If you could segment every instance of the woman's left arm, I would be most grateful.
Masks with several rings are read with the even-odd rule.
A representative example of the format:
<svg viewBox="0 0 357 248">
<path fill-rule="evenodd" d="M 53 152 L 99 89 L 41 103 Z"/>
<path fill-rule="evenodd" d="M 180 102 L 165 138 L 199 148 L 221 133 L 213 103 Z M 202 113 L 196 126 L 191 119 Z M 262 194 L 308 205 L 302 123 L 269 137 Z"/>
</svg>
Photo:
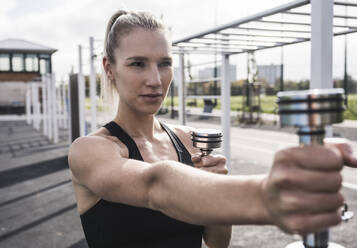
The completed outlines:
<svg viewBox="0 0 357 248">
<path fill-rule="evenodd" d="M 232 226 L 205 226 L 204 228 L 203 239 L 206 245 L 210 248 L 227 248 L 230 243 L 232 230 Z M 226 165 L 226 160 L 224 156 L 218 155 L 212 155 L 201 157 L 200 154 L 195 154 L 192 156 L 192 160 L 196 168 L 197 168 L 215 173 L 222 174 L 227 174 L 228 172 Z"/>
</svg>

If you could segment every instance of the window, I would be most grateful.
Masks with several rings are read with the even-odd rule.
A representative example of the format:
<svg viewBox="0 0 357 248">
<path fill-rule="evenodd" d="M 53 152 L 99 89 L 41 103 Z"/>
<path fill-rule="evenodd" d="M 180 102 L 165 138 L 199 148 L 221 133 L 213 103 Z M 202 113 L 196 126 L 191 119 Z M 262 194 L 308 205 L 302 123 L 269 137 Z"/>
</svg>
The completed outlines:
<svg viewBox="0 0 357 248">
<path fill-rule="evenodd" d="M 15 71 L 23 71 L 24 69 L 24 65 L 23 54 L 13 54 L 12 59 L 12 70 Z"/>
<path fill-rule="evenodd" d="M 0 71 L 9 71 L 10 69 L 10 54 L 0 54 Z"/>
<path fill-rule="evenodd" d="M 36 55 L 34 54 L 27 54 L 25 60 L 26 71 L 30 72 L 37 71 L 38 71 L 38 59 Z"/>
<path fill-rule="evenodd" d="M 45 59 L 40 59 L 40 73 L 42 74 L 51 72 L 50 71 L 50 64 L 49 60 Z"/>
</svg>

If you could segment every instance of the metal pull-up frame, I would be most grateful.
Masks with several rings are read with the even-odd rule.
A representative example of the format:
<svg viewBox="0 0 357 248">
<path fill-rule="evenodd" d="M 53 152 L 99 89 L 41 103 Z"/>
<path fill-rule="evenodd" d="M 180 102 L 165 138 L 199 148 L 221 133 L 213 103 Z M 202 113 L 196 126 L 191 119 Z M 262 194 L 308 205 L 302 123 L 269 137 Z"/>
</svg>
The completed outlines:
<svg viewBox="0 0 357 248">
<path fill-rule="evenodd" d="M 333 6 L 357 7 L 357 3 L 328 0 L 297 0 L 272 9 L 258 13 L 254 15 L 183 38 L 173 42 L 174 52 L 179 54 L 179 104 L 179 119 L 181 124 L 185 125 L 185 105 L 184 54 L 220 54 L 222 66 L 221 81 L 221 99 L 222 113 L 221 122 L 223 133 L 223 152 L 227 159 L 228 168 L 230 165 L 230 85 L 228 72 L 229 57 L 233 55 L 296 44 L 307 41 L 311 41 L 311 88 L 332 88 L 332 37 L 357 32 L 357 25 L 337 24 L 332 23 L 334 19 L 357 20 L 357 16 L 345 15 L 334 15 Z M 305 16 L 311 18 L 310 22 L 299 22 L 295 21 L 281 20 L 280 15 L 287 16 Z M 301 11 L 301 7 L 307 6 L 311 6 L 311 12 Z"/>
</svg>

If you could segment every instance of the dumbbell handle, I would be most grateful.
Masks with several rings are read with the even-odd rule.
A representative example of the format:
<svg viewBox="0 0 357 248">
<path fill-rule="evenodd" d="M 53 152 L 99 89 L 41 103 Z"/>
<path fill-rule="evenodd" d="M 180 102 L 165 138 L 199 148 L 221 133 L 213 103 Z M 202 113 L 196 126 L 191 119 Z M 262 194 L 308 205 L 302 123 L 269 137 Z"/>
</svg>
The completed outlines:
<svg viewBox="0 0 357 248">
<path fill-rule="evenodd" d="M 305 127 L 300 129 L 298 132 L 299 136 L 299 141 L 300 145 L 323 145 L 324 134 L 325 132 L 324 128 L 309 128 Z M 308 234 L 303 237 L 304 241 L 304 245 L 308 248 L 321 247 L 327 247 L 329 238 L 329 230 L 324 230 L 318 233 Z M 346 202 L 342 214 L 341 219 L 346 222 L 353 217 L 353 212 L 349 211 Z"/>
<path fill-rule="evenodd" d="M 323 141 L 325 132 L 324 128 L 320 127 L 322 128 L 301 127 L 298 132 L 300 145 L 323 145 Z M 324 230 L 317 233 L 313 233 L 303 236 L 303 241 L 306 248 L 325 247 L 329 246 L 328 245 L 329 237 L 329 230 Z"/>
</svg>

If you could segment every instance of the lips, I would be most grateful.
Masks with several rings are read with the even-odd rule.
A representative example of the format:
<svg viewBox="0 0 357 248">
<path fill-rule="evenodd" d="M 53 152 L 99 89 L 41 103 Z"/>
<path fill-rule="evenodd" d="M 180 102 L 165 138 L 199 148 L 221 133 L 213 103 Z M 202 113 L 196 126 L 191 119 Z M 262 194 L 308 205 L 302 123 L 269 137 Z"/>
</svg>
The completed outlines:
<svg viewBox="0 0 357 248">
<path fill-rule="evenodd" d="M 154 93 L 150 94 L 143 94 L 140 96 L 149 97 L 160 97 L 163 95 L 158 93 L 157 93 Z"/>
<path fill-rule="evenodd" d="M 150 103 L 155 103 L 161 101 L 163 94 L 157 93 L 150 93 L 148 94 L 141 94 L 140 96 L 145 102 Z"/>
</svg>

